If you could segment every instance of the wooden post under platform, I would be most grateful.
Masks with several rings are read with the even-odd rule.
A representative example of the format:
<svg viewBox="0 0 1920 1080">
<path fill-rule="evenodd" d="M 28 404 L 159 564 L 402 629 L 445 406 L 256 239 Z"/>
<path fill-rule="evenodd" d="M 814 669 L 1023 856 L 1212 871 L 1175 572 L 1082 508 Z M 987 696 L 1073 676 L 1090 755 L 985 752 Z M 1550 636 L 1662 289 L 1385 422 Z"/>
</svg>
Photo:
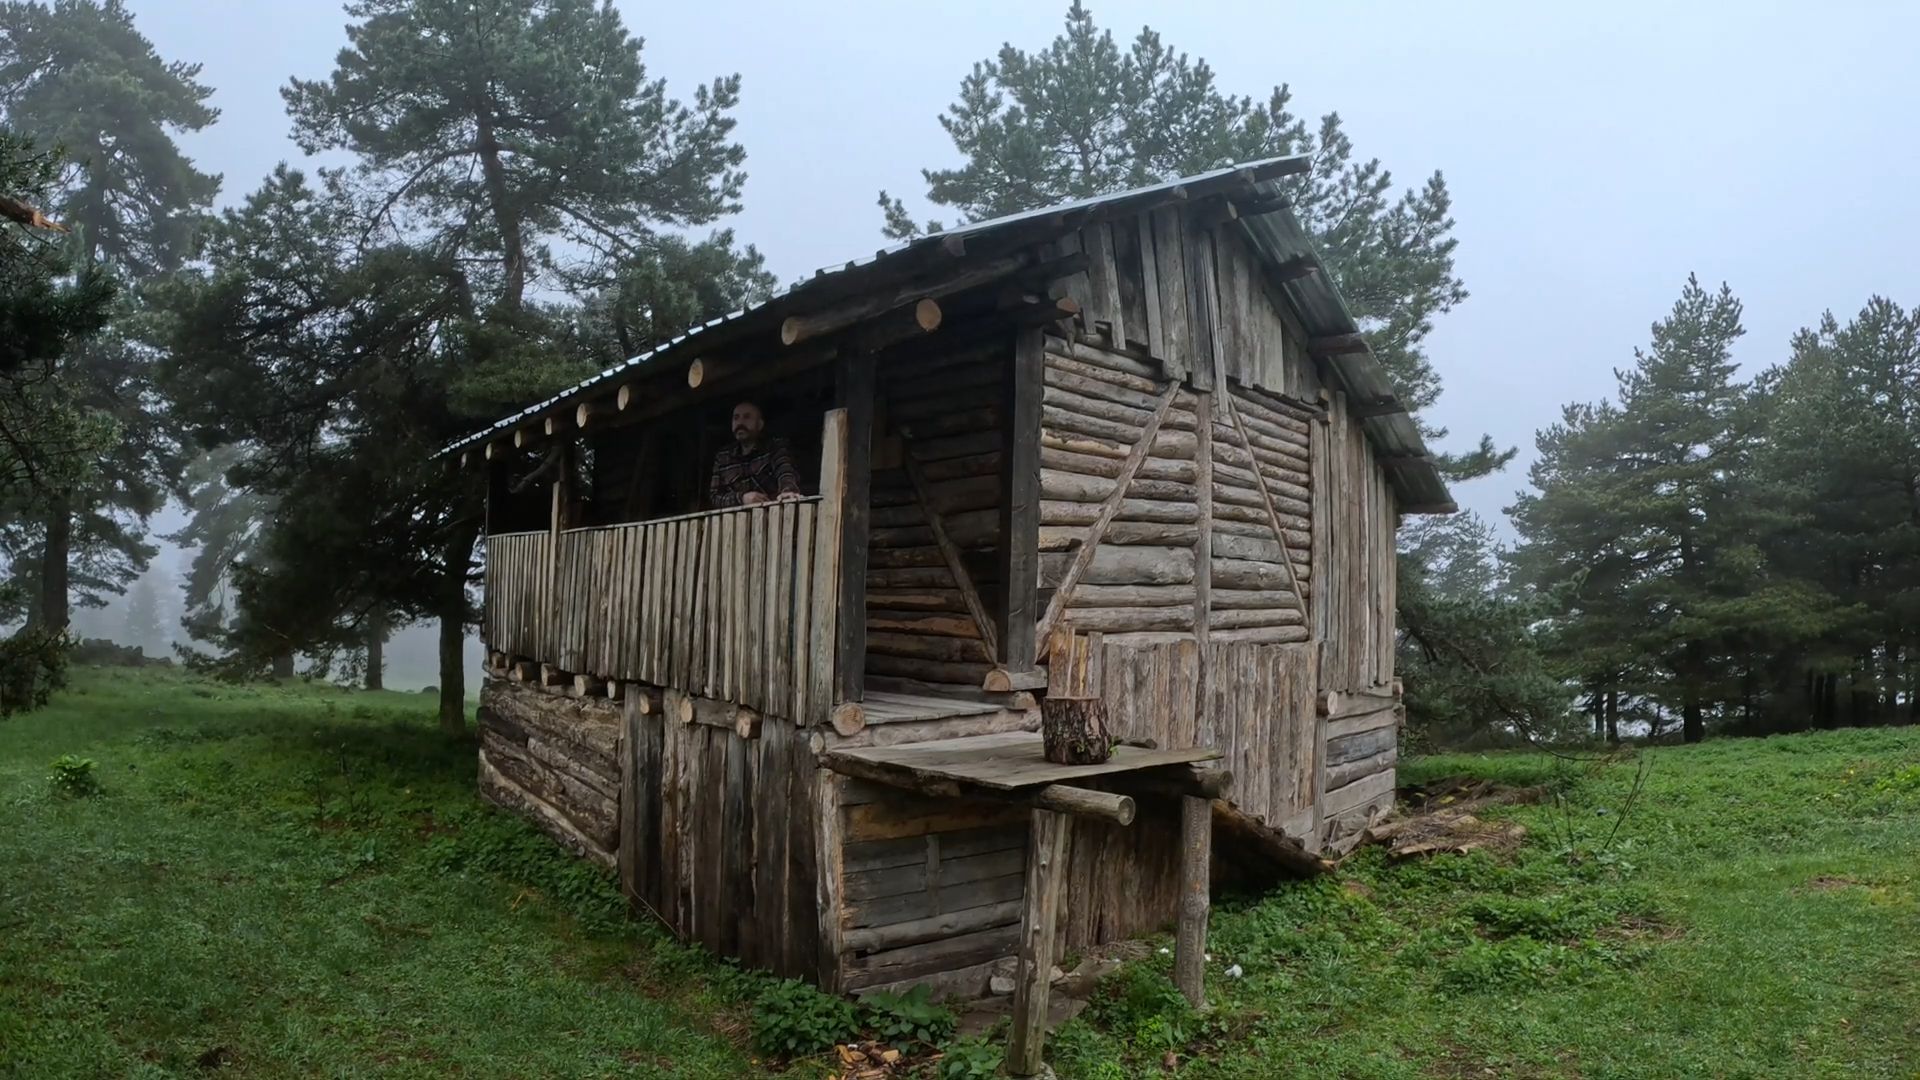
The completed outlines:
<svg viewBox="0 0 1920 1080">
<path fill-rule="evenodd" d="M 1006 1067 L 1011 1076 L 1033 1076 L 1041 1071 L 1049 1005 L 1060 889 L 1072 819 L 1068 814 L 1038 809 L 1032 811 L 1029 849 L 1024 887 L 1024 902 L 1012 1014 L 1012 1025 Z"/>
<path fill-rule="evenodd" d="M 1175 970 L 1176 985 L 1196 1010 L 1205 1005 L 1204 972 L 1206 937 L 1210 905 L 1211 800 L 1202 797 L 1182 796 L 1181 801 L 1181 835 L 1182 863 L 1181 898 L 1177 916 Z"/>
</svg>

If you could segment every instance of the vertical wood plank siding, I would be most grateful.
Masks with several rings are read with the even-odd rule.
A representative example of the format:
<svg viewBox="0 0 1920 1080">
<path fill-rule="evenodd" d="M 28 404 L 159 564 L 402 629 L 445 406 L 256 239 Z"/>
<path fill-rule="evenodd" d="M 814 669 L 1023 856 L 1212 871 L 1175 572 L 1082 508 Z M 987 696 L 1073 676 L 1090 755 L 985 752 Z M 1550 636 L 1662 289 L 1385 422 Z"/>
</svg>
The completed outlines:
<svg viewBox="0 0 1920 1080">
<path fill-rule="evenodd" d="M 809 722 L 801 706 L 812 700 L 804 684 L 811 673 L 808 658 L 833 645 L 812 641 L 815 604 L 833 604 L 833 597 L 817 595 L 815 531 L 819 498 L 738 508 L 649 522 L 564 531 L 499 534 L 487 538 L 485 640 L 490 649 L 615 681 L 636 681 L 672 686 L 745 706 L 765 715 Z"/>
</svg>

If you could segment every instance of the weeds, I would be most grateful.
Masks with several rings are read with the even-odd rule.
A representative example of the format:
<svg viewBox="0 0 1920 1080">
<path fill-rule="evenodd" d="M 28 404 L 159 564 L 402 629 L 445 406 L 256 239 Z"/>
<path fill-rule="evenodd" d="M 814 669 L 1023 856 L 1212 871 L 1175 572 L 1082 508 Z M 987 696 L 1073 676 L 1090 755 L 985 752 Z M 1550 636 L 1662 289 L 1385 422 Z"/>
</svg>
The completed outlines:
<svg viewBox="0 0 1920 1080">
<path fill-rule="evenodd" d="M 99 794 L 101 789 L 96 773 L 96 760 L 63 753 L 51 763 L 47 781 L 53 793 L 58 796 L 69 798 L 88 798 Z"/>
</svg>

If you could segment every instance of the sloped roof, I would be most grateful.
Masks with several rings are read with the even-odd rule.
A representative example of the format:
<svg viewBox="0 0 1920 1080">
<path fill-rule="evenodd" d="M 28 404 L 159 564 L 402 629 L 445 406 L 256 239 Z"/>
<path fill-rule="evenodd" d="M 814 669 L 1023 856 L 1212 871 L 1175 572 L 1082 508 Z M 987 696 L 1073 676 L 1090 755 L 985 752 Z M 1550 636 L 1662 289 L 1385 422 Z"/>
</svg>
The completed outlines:
<svg viewBox="0 0 1920 1080">
<path fill-rule="evenodd" d="M 1280 177 L 1304 171 L 1308 163 L 1304 156 L 1288 156 L 1243 163 L 1144 187 L 1054 205 L 960 226 L 939 234 L 906 241 L 835 268 L 825 268 L 758 303 L 711 320 L 447 445 L 440 453 L 453 454 L 495 438 L 691 353 L 744 333 L 775 328 L 787 316 L 830 299 L 841 299 L 900 280 L 925 267 L 928 255 L 964 244 L 970 239 L 1025 233 L 1036 243 L 1083 226 L 1089 220 L 1127 216 L 1165 203 L 1253 189 L 1266 203 L 1263 212 L 1240 217 L 1253 248 L 1272 267 L 1320 257 L 1302 226 L 1281 200 Z M 1454 504 L 1412 417 L 1396 403 L 1388 374 L 1371 353 L 1360 349 L 1320 357 L 1354 404 L 1368 403 L 1361 422 L 1407 512 L 1452 512 Z M 1325 273 L 1313 273 L 1279 283 L 1310 340 L 1346 337 L 1362 332 Z"/>
</svg>

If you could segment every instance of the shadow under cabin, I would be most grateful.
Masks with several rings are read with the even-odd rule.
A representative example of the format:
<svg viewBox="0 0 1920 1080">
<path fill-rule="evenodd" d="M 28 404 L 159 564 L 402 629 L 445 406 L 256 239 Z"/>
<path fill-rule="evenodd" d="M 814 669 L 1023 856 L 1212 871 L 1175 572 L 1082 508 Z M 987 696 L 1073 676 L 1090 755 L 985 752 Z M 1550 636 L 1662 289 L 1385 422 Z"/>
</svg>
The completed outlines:
<svg viewBox="0 0 1920 1080">
<path fill-rule="evenodd" d="M 1401 708 L 1395 672 L 1395 531 L 1401 515 L 1454 510 L 1429 452 L 1285 201 L 1304 158 L 1278 158 L 953 229 L 820 274 L 756 306 L 706 324 L 446 448 L 447 457 L 488 475 L 480 789 L 581 855 L 615 868 L 634 907 L 725 957 L 842 992 L 928 983 L 942 996 L 980 996 L 996 963 L 1016 963 L 1013 1066 L 1035 1066 L 1053 957 L 1178 925 L 1182 989 L 1197 994 L 1210 877 L 1251 866 L 1310 871 L 1349 847 L 1392 802 Z M 738 400 L 754 399 L 792 450 L 804 497 L 733 508 L 705 505 L 707 473 Z M 1044 756 L 1039 719 L 1046 702 L 1093 702 L 1116 746 L 1104 762 L 1060 765 Z"/>
</svg>

